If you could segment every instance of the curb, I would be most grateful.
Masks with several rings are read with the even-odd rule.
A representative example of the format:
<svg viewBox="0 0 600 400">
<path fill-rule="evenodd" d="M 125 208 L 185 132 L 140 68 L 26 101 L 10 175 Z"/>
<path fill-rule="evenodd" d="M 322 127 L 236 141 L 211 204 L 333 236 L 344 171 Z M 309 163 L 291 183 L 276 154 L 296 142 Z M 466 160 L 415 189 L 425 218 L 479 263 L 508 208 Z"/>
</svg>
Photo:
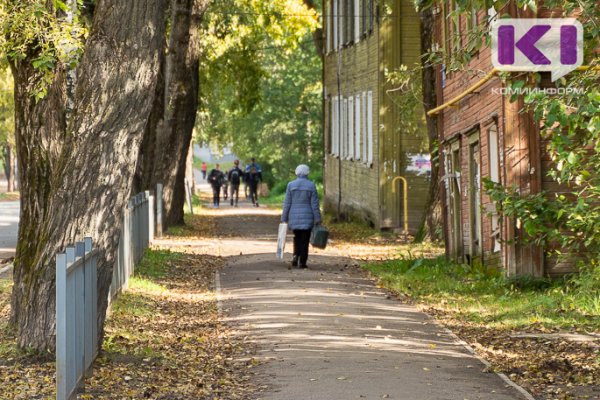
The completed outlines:
<svg viewBox="0 0 600 400">
<path fill-rule="evenodd" d="M 442 328 L 460 344 L 465 348 L 476 358 L 489 369 L 493 370 L 492 365 L 486 360 L 476 353 L 476 351 L 468 344 L 449 329 L 444 326 L 439 324 Z M 525 389 L 514 382 L 503 373 L 495 372 L 496 371 L 492 372 L 498 376 L 507 384 L 514 388 L 518 391 L 528 400 L 536 400 L 534 396 L 532 395 Z"/>
<path fill-rule="evenodd" d="M 1 276 L 5 273 L 12 269 L 13 265 L 13 263 L 9 263 L 8 265 L 0 269 L 0 276 Z"/>
</svg>

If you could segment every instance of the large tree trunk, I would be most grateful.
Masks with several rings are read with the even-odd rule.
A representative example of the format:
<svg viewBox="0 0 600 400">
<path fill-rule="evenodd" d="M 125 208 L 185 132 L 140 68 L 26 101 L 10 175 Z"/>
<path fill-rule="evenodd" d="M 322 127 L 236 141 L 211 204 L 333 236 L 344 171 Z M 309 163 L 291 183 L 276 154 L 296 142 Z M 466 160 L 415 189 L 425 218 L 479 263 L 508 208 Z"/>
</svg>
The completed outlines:
<svg viewBox="0 0 600 400">
<path fill-rule="evenodd" d="M 55 284 L 54 255 L 69 244 L 90 234 L 101 254 L 98 266 L 98 327 L 103 328 L 112 273 L 119 237 L 123 210 L 130 192 L 144 126 L 151 110 L 158 66 L 159 53 L 164 37 L 164 0 L 99 0 L 96 5 L 92 27 L 77 73 L 74 108 L 67 126 L 65 119 L 65 70 L 58 70 L 53 84 L 44 100 L 37 102 L 30 95 L 31 86 L 37 78 L 30 62 L 21 62 L 13 66 L 15 80 L 16 134 L 22 195 L 19 239 L 14 266 L 14 284 L 12 298 L 11 319 L 17 329 L 19 346 L 43 350 L 54 350 L 55 320 Z"/>
<path fill-rule="evenodd" d="M 141 188 L 151 190 L 155 188 L 157 183 L 163 183 L 164 220 L 162 225 L 166 227 L 184 223 L 185 183 L 186 162 L 195 123 L 198 102 L 199 28 L 201 17 L 209 2 L 205 0 L 171 0 L 170 33 L 168 46 L 164 60 L 162 79 L 163 88 L 157 88 L 159 94 L 163 94 L 163 98 L 156 98 L 153 113 L 161 118 L 153 117 L 147 126 L 141 155 L 142 167 L 139 172 L 138 182 Z"/>
<path fill-rule="evenodd" d="M 439 162 L 438 135 L 437 117 L 431 117 L 427 116 L 426 120 L 431 158 L 431 176 L 428 201 L 419 235 L 415 238 L 418 240 L 430 239 L 431 240 L 441 240 L 442 215 L 442 208 L 440 192 L 439 171 L 440 166 Z M 435 107 L 437 103 L 436 94 L 436 86 L 435 71 L 434 67 L 431 63 L 427 64 L 426 60 L 422 58 L 423 67 L 422 72 L 423 98 L 424 106 L 426 112 Z M 421 53 L 425 54 L 431 50 L 433 42 L 434 19 L 431 6 L 421 12 Z"/>
</svg>

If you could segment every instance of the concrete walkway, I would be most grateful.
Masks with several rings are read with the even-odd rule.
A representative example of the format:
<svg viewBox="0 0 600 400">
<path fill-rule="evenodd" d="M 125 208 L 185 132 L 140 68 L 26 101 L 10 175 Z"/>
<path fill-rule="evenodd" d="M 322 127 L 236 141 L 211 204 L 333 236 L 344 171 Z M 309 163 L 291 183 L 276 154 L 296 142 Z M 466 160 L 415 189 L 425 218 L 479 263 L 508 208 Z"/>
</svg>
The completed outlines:
<svg viewBox="0 0 600 400">
<path fill-rule="evenodd" d="M 343 267 L 347 260 L 331 256 L 311 256 L 308 270 L 292 269 L 269 253 L 232 257 L 217 279 L 223 316 L 242 334 L 252 339 L 258 347 L 256 358 L 261 361 L 258 375 L 263 377 L 266 390 L 257 397 L 263 399 L 291 400 L 401 399 L 461 400 L 486 399 L 490 400 L 533 399 L 524 390 L 508 383 L 508 379 L 484 371 L 487 367 L 463 346 L 456 337 L 412 306 L 403 304 L 380 289 L 360 271 L 352 267 Z"/>
</svg>

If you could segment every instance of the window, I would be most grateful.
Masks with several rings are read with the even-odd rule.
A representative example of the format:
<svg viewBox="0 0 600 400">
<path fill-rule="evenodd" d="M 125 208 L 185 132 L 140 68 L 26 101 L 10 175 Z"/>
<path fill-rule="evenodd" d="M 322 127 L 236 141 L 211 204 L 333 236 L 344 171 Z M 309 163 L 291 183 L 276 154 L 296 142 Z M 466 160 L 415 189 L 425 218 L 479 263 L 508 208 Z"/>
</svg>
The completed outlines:
<svg viewBox="0 0 600 400">
<path fill-rule="evenodd" d="M 498 131 L 495 122 L 494 125 L 488 129 L 488 133 L 489 145 L 488 143 L 489 155 L 490 180 L 497 183 L 500 183 L 500 169 L 499 154 Z M 491 235 L 493 239 L 493 245 L 492 252 L 498 252 L 501 250 L 500 219 L 498 214 L 494 207 L 491 217 Z"/>
<path fill-rule="evenodd" d="M 362 144 L 363 142 L 362 151 L 362 159 L 363 163 L 367 163 L 367 153 L 368 143 L 367 134 L 368 136 L 367 127 L 368 122 L 367 119 L 367 92 L 362 92 L 361 112 L 362 128 L 361 127 L 362 135 Z"/>
<path fill-rule="evenodd" d="M 338 97 L 336 96 L 332 98 L 331 107 L 331 152 L 334 156 L 338 155 L 338 141 L 339 123 L 338 114 L 339 116 L 338 101 Z"/>
<path fill-rule="evenodd" d="M 367 12 L 368 24 L 368 31 L 370 32 L 372 31 L 374 27 L 375 9 L 374 0 L 368 0 L 368 8 Z"/>
<path fill-rule="evenodd" d="M 348 150 L 347 159 L 351 160 L 354 159 L 354 146 L 355 142 L 354 133 L 354 97 L 351 95 L 348 99 L 348 142 L 347 140 L 348 146 Z"/>
<path fill-rule="evenodd" d="M 361 19 L 361 34 L 366 36 L 368 29 L 367 11 L 368 5 L 368 0 L 361 0 L 361 7 L 360 11 Z"/>
<path fill-rule="evenodd" d="M 476 257 L 482 255 L 481 226 L 481 196 L 480 153 L 479 132 L 475 131 L 469 138 L 469 200 L 470 243 L 470 253 L 471 257 Z"/>
<path fill-rule="evenodd" d="M 348 99 L 343 99 L 342 116 L 342 121 L 341 144 L 341 149 L 340 156 L 345 159 L 348 153 L 347 149 L 348 149 L 347 139 L 348 125 Z"/>
<path fill-rule="evenodd" d="M 325 14 L 326 20 L 326 51 L 327 53 L 331 52 L 332 48 L 332 25 L 333 21 L 332 6 L 333 1 L 330 1 L 326 4 L 328 5 L 326 15 Z"/>
<path fill-rule="evenodd" d="M 356 44 L 360 41 L 361 31 L 361 13 L 360 4 L 361 0 L 354 0 L 354 40 Z"/>
<path fill-rule="evenodd" d="M 354 28 L 355 16 L 354 18 L 355 12 L 355 7 L 354 9 L 355 0 L 347 0 L 347 13 L 346 17 L 347 23 L 347 34 L 346 43 L 349 44 L 353 42 L 354 36 L 354 32 L 355 26 Z"/>
<path fill-rule="evenodd" d="M 362 129 L 361 120 L 361 115 L 362 111 L 361 106 L 361 96 L 356 94 L 355 105 L 355 152 L 354 157 L 357 161 L 361 159 L 361 127 Z"/>
<path fill-rule="evenodd" d="M 339 28 L 338 7 L 338 0 L 333 0 L 332 4 L 332 8 L 333 30 L 333 49 L 336 50 L 338 49 L 339 32 Z"/>
<path fill-rule="evenodd" d="M 367 159 L 367 163 L 370 167 L 373 163 L 373 95 L 372 91 L 369 91 L 367 97 L 367 122 L 368 140 L 367 147 L 368 145 Z"/>
</svg>

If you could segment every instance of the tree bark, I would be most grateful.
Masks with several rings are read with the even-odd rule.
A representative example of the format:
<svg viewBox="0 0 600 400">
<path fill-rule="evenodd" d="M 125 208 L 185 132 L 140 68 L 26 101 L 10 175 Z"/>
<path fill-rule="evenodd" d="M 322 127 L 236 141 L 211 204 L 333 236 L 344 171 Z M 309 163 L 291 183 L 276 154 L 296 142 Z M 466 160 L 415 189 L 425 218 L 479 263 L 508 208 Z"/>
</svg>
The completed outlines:
<svg viewBox="0 0 600 400">
<path fill-rule="evenodd" d="M 45 98 L 37 103 L 30 95 L 31 84 L 36 81 L 36 72 L 29 63 L 36 56 L 12 66 L 15 78 L 16 134 L 22 197 L 18 245 L 14 265 L 14 284 L 12 296 L 11 319 L 17 330 L 18 345 L 42 351 L 55 349 L 55 283 L 54 256 L 67 245 L 90 235 L 100 250 L 98 266 L 98 325 L 103 332 L 108 295 L 119 237 L 123 210 L 131 190 L 131 185 L 144 127 L 151 111 L 161 45 L 164 37 L 164 0 L 101 0 L 96 3 L 91 31 L 78 67 L 74 108 L 69 121 L 65 121 L 66 85 L 64 69 L 58 70 Z"/>
<path fill-rule="evenodd" d="M 163 97 L 156 97 L 153 114 L 162 118 L 152 118 L 146 127 L 141 156 L 143 166 L 138 173 L 138 181 L 141 188 L 148 190 L 154 190 L 158 182 L 163 184 L 164 217 L 163 226 L 167 227 L 184 223 L 185 181 L 186 162 L 194 128 L 198 103 L 199 83 L 198 73 L 199 63 L 199 32 L 201 17 L 209 4 L 209 0 L 171 0 L 169 41 L 165 52 L 162 70 L 162 88 L 156 88 Z"/>
<path fill-rule="evenodd" d="M 439 170 L 440 166 L 439 161 L 438 134 L 437 117 L 431 117 L 427 116 L 426 119 L 431 159 L 431 176 L 428 201 L 421 226 L 420 232 L 415 239 L 418 241 L 426 239 L 433 240 L 439 240 L 442 238 L 440 234 L 443 221 L 441 212 L 442 208 L 440 193 Z M 426 112 L 437 106 L 436 89 L 436 79 L 434 66 L 426 63 L 426 60 L 422 58 L 422 64 L 423 100 L 425 111 Z M 421 12 L 421 54 L 426 54 L 431 50 L 433 43 L 434 18 L 433 17 L 432 8 L 430 6 Z"/>
</svg>

